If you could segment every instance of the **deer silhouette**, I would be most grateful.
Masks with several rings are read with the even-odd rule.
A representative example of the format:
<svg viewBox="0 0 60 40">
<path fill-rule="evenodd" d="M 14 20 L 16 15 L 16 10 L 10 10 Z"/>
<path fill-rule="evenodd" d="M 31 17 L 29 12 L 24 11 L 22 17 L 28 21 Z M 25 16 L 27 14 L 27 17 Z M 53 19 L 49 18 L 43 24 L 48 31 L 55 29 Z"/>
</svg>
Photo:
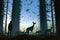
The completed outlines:
<svg viewBox="0 0 60 40">
<path fill-rule="evenodd" d="M 46 30 L 47 32 L 51 33 L 51 31 L 53 28 L 52 26 L 51 28 Z"/>
<path fill-rule="evenodd" d="M 11 37 L 12 26 L 12 22 L 11 20 L 8 26 L 8 36 L 10 34 Z"/>
<path fill-rule="evenodd" d="M 32 32 L 35 24 L 37 23 L 33 22 L 33 25 L 26 29 L 26 31 L 28 34 L 30 30 Z"/>
</svg>

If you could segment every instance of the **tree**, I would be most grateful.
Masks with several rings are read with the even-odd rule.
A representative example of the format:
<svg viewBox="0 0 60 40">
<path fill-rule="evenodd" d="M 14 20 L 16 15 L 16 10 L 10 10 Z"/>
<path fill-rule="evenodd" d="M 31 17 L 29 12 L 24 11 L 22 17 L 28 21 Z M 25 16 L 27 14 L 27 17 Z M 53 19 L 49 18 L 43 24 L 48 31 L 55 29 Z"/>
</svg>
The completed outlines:
<svg viewBox="0 0 60 40">
<path fill-rule="evenodd" d="M 54 0 L 54 3 L 55 11 L 56 23 L 56 32 L 59 37 L 60 35 L 60 0 Z"/>
<path fill-rule="evenodd" d="M 3 33 L 3 18 L 4 6 L 4 0 L 0 0 L 0 33 Z"/>
<path fill-rule="evenodd" d="M 54 22 L 53 11 L 54 10 L 53 7 L 52 3 L 53 5 L 53 0 L 51 0 L 51 15 L 52 21 L 53 33 L 54 31 Z"/>
<path fill-rule="evenodd" d="M 15 35 L 18 30 L 19 32 L 19 23 L 20 11 L 20 5 L 21 7 L 20 2 L 22 1 L 18 0 L 13 0 L 12 12 L 12 28 L 13 26 L 12 33 L 13 37 Z"/>
<path fill-rule="evenodd" d="M 40 0 L 40 21 L 41 31 L 43 35 L 48 33 L 46 31 L 47 27 L 47 19 L 46 15 L 47 17 L 46 10 L 46 4 L 45 0 Z"/>
<path fill-rule="evenodd" d="M 7 24 L 7 20 L 8 8 L 8 4 L 9 0 L 7 0 L 6 12 L 6 16 L 5 25 L 5 31 L 6 33 Z"/>
</svg>

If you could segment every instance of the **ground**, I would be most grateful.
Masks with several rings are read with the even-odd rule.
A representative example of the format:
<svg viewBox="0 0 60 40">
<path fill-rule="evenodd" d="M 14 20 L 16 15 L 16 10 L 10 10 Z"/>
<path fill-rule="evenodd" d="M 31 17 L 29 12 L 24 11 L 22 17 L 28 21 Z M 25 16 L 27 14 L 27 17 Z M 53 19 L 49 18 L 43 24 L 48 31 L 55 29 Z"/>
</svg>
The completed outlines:
<svg viewBox="0 0 60 40">
<path fill-rule="evenodd" d="M 56 36 L 39 36 L 31 35 L 27 35 L 23 34 L 25 35 L 17 35 L 16 37 L 12 37 L 0 36 L 0 40 L 21 40 L 19 39 L 24 40 L 60 40 L 60 38 Z"/>
</svg>

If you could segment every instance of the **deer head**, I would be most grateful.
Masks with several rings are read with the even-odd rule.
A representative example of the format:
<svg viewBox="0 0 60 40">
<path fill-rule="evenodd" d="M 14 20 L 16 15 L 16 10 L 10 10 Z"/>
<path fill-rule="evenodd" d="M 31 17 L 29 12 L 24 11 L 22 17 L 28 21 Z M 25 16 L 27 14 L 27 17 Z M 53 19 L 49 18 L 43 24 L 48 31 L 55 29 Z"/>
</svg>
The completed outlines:
<svg viewBox="0 0 60 40">
<path fill-rule="evenodd" d="M 36 24 L 34 21 L 33 24 Z"/>
</svg>

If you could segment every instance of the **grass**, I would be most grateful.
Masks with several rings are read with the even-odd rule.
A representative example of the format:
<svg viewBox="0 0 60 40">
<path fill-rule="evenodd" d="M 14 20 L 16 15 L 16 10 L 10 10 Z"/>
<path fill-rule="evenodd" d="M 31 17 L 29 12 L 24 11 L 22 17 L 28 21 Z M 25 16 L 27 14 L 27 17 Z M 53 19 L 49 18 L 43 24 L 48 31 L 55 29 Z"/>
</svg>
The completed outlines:
<svg viewBox="0 0 60 40">
<path fill-rule="evenodd" d="M 18 35 L 14 37 L 9 37 L 1 35 L 3 36 L 0 36 L 0 40 L 60 40 L 60 38 L 56 36 L 50 36 L 46 35 L 48 36 L 44 36 L 40 35 L 42 36 L 32 35 L 28 35 L 24 34 L 22 35 Z"/>
</svg>

